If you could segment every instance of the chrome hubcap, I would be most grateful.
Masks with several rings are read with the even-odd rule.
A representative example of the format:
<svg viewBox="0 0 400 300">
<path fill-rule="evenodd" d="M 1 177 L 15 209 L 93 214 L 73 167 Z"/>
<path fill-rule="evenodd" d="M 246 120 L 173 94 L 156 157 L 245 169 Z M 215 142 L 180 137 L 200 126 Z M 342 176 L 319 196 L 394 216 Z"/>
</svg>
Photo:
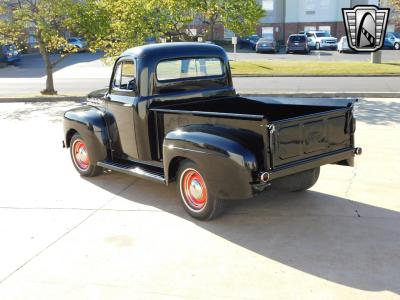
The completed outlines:
<svg viewBox="0 0 400 300">
<path fill-rule="evenodd" d="M 77 154 L 77 159 L 80 161 L 86 162 L 88 158 L 87 152 L 85 148 L 81 147 L 79 150 L 79 152 Z"/>
<path fill-rule="evenodd" d="M 203 192 L 201 184 L 195 179 L 191 181 L 190 188 L 190 194 L 195 198 L 200 199 L 202 196 Z"/>
</svg>

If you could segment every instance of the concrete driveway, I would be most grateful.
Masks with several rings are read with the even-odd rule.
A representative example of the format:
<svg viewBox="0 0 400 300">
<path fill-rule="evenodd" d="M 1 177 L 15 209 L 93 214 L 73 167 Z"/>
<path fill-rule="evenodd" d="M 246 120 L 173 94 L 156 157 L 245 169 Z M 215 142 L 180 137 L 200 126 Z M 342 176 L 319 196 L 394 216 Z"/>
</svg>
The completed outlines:
<svg viewBox="0 0 400 300">
<path fill-rule="evenodd" d="M 0 126 L 2 134 L 0 152 L 2 171 L 0 175 L 0 299 L 283 299 L 349 299 L 398 299 L 400 294 L 400 183 L 398 174 L 400 166 L 400 100 L 366 99 L 357 106 L 357 145 L 364 147 L 364 154 L 358 158 L 356 169 L 330 165 L 322 168 L 320 180 L 310 191 L 298 194 L 268 192 L 251 200 L 232 203 L 223 217 L 211 222 L 198 222 L 188 217 L 179 204 L 174 186 L 168 187 L 116 173 L 107 173 L 92 179 L 81 178 L 73 168 L 67 151 L 61 148 L 62 130 L 61 115 L 64 110 L 80 104 L 72 103 L 0 104 Z"/>
</svg>

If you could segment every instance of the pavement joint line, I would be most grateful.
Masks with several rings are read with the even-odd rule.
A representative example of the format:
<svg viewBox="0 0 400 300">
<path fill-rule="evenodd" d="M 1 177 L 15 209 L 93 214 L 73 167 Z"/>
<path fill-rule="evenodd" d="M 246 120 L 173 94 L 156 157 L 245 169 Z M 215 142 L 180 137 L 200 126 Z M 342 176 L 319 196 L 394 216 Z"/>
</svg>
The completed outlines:
<svg viewBox="0 0 400 300">
<path fill-rule="evenodd" d="M 242 211 L 230 212 L 231 215 L 246 215 L 254 217 L 266 216 L 267 217 L 290 217 L 294 218 L 311 217 L 326 217 L 355 218 L 355 217 L 359 218 L 361 216 L 355 215 L 329 214 L 314 214 L 310 213 L 302 214 L 293 214 L 275 213 L 271 213 L 271 210 L 267 209 L 263 209 L 257 208 L 257 213 L 255 210 L 254 212 Z M 68 208 L 43 208 L 21 207 L 0 207 L 0 209 L 25 210 L 69 210 L 84 211 L 107 212 L 117 212 L 115 213 L 124 212 L 136 212 L 167 213 L 177 213 L 178 210 L 152 209 L 90 209 Z M 385 217 L 378 217 L 368 216 L 362 218 L 373 219 L 397 219 L 399 218 Z M 358 214 L 358 208 L 354 211 Z"/>
<path fill-rule="evenodd" d="M 77 224 L 76 225 L 69 229 L 56 239 L 34 255 L 13 271 L 0 280 L 0 285 L 8 279 L 13 275 L 24 267 L 51 247 L 70 233 L 76 229 L 90 218 L 113 200 L 119 196 L 128 189 L 135 184 L 138 180 L 134 180 L 134 181 L 130 183 L 117 194 L 115 194 L 108 200 L 103 203 L 99 208 L 94 210 L 87 216 Z"/>
<path fill-rule="evenodd" d="M 350 205 L 354 207 L 354 212 L 358 218 L 361 218 L 361 216 L 358 210 L 358 206 L 353 202 L 355 201 L 350 200 L 349 194 L 356 179 L 357 175 L 357 168 L 358 167 L 354 166 L 352 172 L 352 176 L 349 181 L 348 185 L 345 191 L 345 197 L 350 204 Z"/>
</svg>

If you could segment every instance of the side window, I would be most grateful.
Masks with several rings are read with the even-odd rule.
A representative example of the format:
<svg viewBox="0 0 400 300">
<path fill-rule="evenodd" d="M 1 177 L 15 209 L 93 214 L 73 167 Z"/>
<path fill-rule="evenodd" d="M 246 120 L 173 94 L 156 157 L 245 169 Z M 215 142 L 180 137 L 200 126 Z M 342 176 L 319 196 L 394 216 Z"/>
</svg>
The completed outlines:
<svg viewBox="0 0 400 300">
<path fill-rule="evenodd" d="M 136 72 L 135 65 L 133 61 L 125 60 L 127 61 L 122 61 L 118 63 L 114 76 L 113 83 L 113 88 L 121 90 L 131 91 L 135 91 L 136 89 Z"/>
<path fill-rule="evenodd" d="M 113 88 L 120 88 L 121 76 L 122 62 L 118 63 L 114 76 L 113 83 Z"/>
</svg>

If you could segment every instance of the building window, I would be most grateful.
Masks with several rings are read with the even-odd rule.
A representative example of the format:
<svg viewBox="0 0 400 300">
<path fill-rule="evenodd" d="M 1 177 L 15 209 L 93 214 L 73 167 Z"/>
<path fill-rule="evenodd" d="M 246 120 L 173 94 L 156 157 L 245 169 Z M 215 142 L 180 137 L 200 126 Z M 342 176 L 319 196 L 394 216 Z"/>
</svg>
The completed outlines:
<svg viewBox="0 0 400 300">
<path fill-rule="evenodd" d="M 224 39 L 230 39 L 235 36 L 234 32 L 226 28 L 224 28 Z"/>
<path fill-rule="evenodd" d="M 331 26 L 319 26 L 319 30 L 321 31 L 325 31 L 331 33 Z"/>
<path fill-rule="evenodd" d="M 390 32 L 395 32 L 396 30 L 395 29 L 395 25 L 391 24 L 387 26 L 387 30 L 385 31 Z"/>
<path fill-rule="evenodd" d="M 273 11 L 274 9 L 274 0 L 263 0 L 262 2 L 262 6 L 263 10 L 268 11 Z"/>
<path fill-rule="evenodd" d="M 313 31 L 316 30 L 316 26 L 304 26 L 304 30 L 305 32 L 309 31 Z"/>
<path fill-rule="evenodd" d="M 316 4 L 314 0 L 305 0 L 305 12 L 307 15 L 311 15 L 315 14 Z"/>
<path fill-rule="evenodd" d="M 274 29 L 274 27 L 262 27 L 262 37 L 273 37 Z"/>
</svg>

